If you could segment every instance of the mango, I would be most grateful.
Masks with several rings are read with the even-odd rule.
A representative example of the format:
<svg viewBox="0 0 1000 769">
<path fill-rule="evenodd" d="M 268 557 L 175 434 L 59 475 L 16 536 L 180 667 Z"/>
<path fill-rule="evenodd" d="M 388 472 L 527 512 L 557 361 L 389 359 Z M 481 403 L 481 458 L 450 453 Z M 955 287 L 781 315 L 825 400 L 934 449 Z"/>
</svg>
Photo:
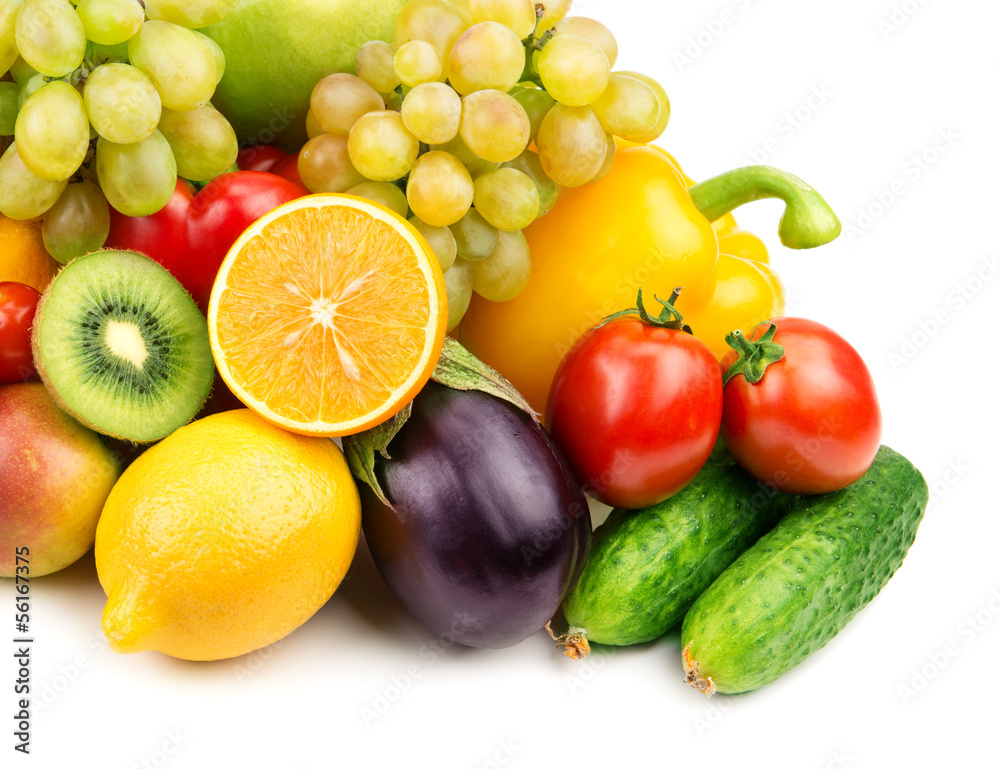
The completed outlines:
<svg viewBox="0 0 1000 769">
<path fill-rule="evenodd" d="M 72 564 L 87 552 L 94 543 L 97 523 L 105 501 L 121 472 L 121 461 L 96 434 L 73 419 L 56 405 L 40 381 L 0 386 L 0 577 L 14 577 L 23 561 L 16 561 L 16 550 L 27 548 L 28 576 L 32 578 L 55 572 Z"/>
</svg>

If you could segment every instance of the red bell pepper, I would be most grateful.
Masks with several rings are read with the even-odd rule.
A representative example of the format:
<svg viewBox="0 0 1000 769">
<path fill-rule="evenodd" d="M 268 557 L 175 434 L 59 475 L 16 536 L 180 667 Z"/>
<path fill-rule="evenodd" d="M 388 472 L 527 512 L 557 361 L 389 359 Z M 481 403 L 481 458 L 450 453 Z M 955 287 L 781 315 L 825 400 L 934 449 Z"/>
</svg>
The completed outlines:
<svg viewBox="0 0 1000 769">
<path fill-rule="evenodd" d="M 279 148 L 268 145 L 254 145 L 240 149 L 238 155 L 236 163 L 239 170 L 248 170 L 266 172 L 272 172 L 275 165 L 288 159 L 289 155 Z"/>
<path fill-rule="evenodd" d="M 260 171 L 235 171 L 213 178 L 197 195 L 186 181 L 180 180 L 170 201 L 158 213 L 144 217 L 127 217 L 112 209 L 110 231 L 105 247 L 131 250 L 146 254 L 164 266 L 191 294 L 202 311 L 206 311 L 214 279 L 229 249 L 247 227 L 273 208 L 309 193 L 301 184 L 278 175 Z"/>
<path fill-rule="evenodd" d="M 241 149 L 237 159 L 237 165 L 240 170 L 248 170 L 261 171 L 275 174 L 296 182 L 301 183 L 301 179 L 298 171 L 298 153 L 290 155 L 275 147 L 268 145 L 255 145 Z"/>
</svg>

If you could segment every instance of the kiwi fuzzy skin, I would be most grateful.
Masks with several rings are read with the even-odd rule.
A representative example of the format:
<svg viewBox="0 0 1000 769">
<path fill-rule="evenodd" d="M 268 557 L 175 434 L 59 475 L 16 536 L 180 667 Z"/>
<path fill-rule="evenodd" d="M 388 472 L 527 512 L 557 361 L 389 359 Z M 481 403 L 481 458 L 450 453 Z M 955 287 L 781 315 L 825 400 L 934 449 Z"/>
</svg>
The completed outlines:
<svg viewBox="0 0 1000 769">
<path fill-rule="evenodd" d="M 133 446 L 150 445 L 162 439 L 138 440 L 117 434 L 97 425 L 70 407 L 61 397 L 57 389 L 51 384 L 41 352 L 40 329 L 45 306 L 59 273 L 79 259 L 83 259 L 98 253 L 113 252 L 132 253 L 147 258 L 151 258 L 139 252 L 127 251 L 120 249 L 104 249 L 93 252 L 76 257 L 65 264 L 47 285 L 38 302 L 31 331 L 31 345 L 33 361 L 36 371 L 55 404 L 62 410 L 85 427 L 113 439 Z M 201 411 L 210 396 L 206 395 L 199 404 L 196 414 Z M 186 295 L 191 297 L 190 293 L 185 290 Z"/>
</svg>

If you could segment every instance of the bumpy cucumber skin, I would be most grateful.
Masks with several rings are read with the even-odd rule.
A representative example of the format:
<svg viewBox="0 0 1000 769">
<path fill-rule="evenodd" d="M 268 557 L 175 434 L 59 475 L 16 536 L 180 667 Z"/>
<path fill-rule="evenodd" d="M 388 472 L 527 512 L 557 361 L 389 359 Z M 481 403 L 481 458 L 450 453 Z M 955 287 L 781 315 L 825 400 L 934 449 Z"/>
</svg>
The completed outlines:
<svg viewBox="0 0 1000 769">
<path fill-rule="evenodd" d="M 739 466 L 720 442 L 699 474 L 684 489 L 660 504 L 634 511 L 615 509 L 594 533 L 591 553 L 582 573 L 563 605 L 570 632 L 580 633 L 590 642 L 611 645 L 630 645 L 656 639 L 682 620 L 684 613 L 704 589 L 747 548 L 774 525 L 790 498 L 757 482 Z"/>
<path fill-rule="evenodd" d="M 880 590 L 901 564 L 914 538 L 928 500 L 928 487 L 922 475 L 905 457 L 883 445 L 866 475 L 842 491 L 811 497 L 798 497 L 779 524 L 739 558 L 698 598 L 683 621 L 682 638 L 689 683 L 706 692 L 738 693 L 756 689 L 778 678 L 831 640 Z"/>
</svg>

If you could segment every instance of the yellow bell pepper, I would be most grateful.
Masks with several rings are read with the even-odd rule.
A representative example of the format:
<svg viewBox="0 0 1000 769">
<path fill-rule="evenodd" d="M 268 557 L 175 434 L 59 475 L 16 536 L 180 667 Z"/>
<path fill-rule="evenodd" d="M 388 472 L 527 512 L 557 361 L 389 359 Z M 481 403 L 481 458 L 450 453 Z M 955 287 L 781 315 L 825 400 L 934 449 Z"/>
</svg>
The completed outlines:
<svg viewBox="0 0 1000 769">
<path fill-rule="evenodd" d="M 769 266 L 769 257 L 765 244 L 753 233 L 740 229 L 732 211 L 711 223 L 717 234 L 720 255 L 712 280 L 714 287 L 709 297 L 702 293 L 703 301 L 697 302 L 686 296 L 683 306 L 685 320 L 694 332 L 720 361 L 731 349 L 725 341 L 726 335 L 737 328 L 747 332 L 762 321 L 783 315 L 785 311 L 784 288 L 778 276 Z M 673 155 L 659 147 L 653 147 L 668 157 L 681 173 L 688 187 L 694 187 L 697 183 L 685 173 Z"/>
<path fill-rule="evenodd" d="M 740 228 L 732 212 L 727 212 L 724 216 L 712 222 L 718 238 L 720 253 L 764 263 L 769 263 L 769 257 L 766 246 L 760 238 L 753 234 Z M 683 169 L 673 155 L 665 149 L 655 145 L 648 145 L 669 159 L 681 174 L 687 187 L 691 188 L 697 184 Z M 629 146 L 641 146 L 636 144 L 620 140 L 621 144 Z"/>
<path fill-rule="evenodd" d="M 475 297 L 461 327 L 461 341 L 484 361 L 506 375 L 537 411 L 543 411 L 551 381 L 559 362 L 581 333 L 607 316 L 633 304 L 639 287 L 648 296 L 668 297 L 676 286 L 684 287 L 678 308 L 701 339 L 721 337 L 743 324 L 732 325 L 720 333 L 713 321 L 729 322 L 718 309 L 726 303 L 741 305 L 740 286 L 760 285 L 761 299 L 773 274 L 766 263 L 720 253 L 720 237 L 711 222 L 723 219 L 735 206 L 764 197 L 780 197 L 787 203 L 779 231 L 783 243 L 794 248 L 808 248 L 830 241 L 839 234 L 840 223 L 818 193 L 793 176 L 765 167 L 749 167 L 724 174 L 689 188 L 685 176 L 664 152 L 638 145 L 619 148 L 610 172 L 596 183 L 563 191 L 554 208 L 525 231 L 532 253 L 532 273 L 525 291 L 510 302 L 494 303 Z M 735 232 L 733 219 L 721 237 L 723 242 Z M 773 300 L 759 303 L 760 312 L 775 307 Z M 781 291 L 775 277 L 771 293 Z M 699 317 L 705 332 L 694 326 Z"/>
</svg>

